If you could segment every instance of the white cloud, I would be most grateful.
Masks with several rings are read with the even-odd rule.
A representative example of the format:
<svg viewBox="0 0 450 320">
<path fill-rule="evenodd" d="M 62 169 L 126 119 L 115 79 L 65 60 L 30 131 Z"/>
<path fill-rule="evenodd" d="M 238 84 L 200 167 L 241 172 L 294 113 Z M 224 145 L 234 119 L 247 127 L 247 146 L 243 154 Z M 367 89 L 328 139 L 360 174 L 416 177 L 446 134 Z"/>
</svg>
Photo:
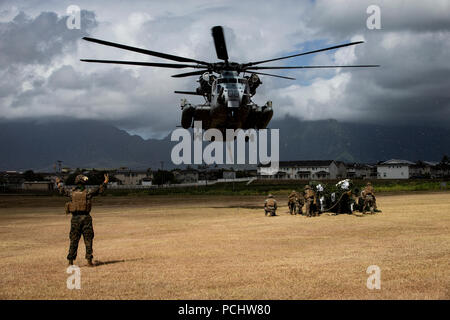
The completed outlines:
<svg viewBox="0 0 450 320">
<path fill-rule="evenodd" d="M 306 120 L 314 120 L 331 118 L 338 119 L 336 118 L 345 119 L 350 111 L 349 108 L 342 109 L 338 114 L 333 106 L 342 99 L 347 86 L 352 76 L 346 72 L 341 72 L 329 79 L 318 78 L 314 79 L 312 84 L 307 86 L 297 85 L 292 85 L 286 88 L 280 88 L 269 93 L 275 97 L 279 97 L 287 103 L 275 107 L 279 117 L 288 114 L 292 116 L 299 116 Z"/>
</svg>

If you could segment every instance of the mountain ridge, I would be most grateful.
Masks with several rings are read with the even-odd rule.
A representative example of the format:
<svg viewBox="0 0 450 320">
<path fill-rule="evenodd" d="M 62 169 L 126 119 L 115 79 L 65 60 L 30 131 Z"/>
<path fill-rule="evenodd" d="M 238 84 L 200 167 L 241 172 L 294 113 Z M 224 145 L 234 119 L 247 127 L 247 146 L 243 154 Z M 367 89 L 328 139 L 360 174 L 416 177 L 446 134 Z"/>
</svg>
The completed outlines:
<svg viewBox="0 0 450 320">
<path fill-rule="evenodd" d="M 36 171 L 51 171 L 56 160 L 63 160 L 63 166 L 86 168 L 116 168 L 125 166 L 132 168 L 160 168 L 162 161 L 165 168 L 175 168 L 170 159 L 171 149 L 177 142 L 170 141 L 170 135 L 162 139 L 144 139 L 106 123 L 92 120 L 46 122 L 30 121 L 0 122 L 0 161 L 0 170 L 21 170 L 32 169 Z M 450 154 L 450 130 L 443 128 L 408 126 L 396 127 L 372 124 L 364 124 L 340 122 L 333 120 L 303 121 L 289 117 L 279 120 L 273 120 L 269 128 L 280 128 L 280 160 L 320 160 L 331 159 L 349 162 L 359 162 L 372 163 L 393 158 L 405 159 L 414 161 L 421 160 L 439 161 L 444 154 Z"/>
</svg>

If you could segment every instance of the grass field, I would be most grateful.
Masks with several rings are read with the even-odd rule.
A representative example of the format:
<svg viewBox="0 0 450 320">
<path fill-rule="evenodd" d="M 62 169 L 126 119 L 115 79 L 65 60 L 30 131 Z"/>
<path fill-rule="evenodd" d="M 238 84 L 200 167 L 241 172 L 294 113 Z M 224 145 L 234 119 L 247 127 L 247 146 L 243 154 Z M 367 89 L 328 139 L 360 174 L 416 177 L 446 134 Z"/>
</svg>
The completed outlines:
<svg viewBox="0 0 450 320">
<path fill-rule="evenodd" d="M 97 266 L 89 269 L 84 258 L 84 245 L 81 239 L 77 263 L 81 268 L 81 290 L 70 290 L 66 288 L 69 217 L 63 214 L 65 199 L 54 197 L 0 196 L 0 299 L 450 299 L 450 192 L 435 193 L 425 194 L 378 195 L 377 201 L 382 213 L 362 217 L 354 215 L 326 216 L 311 218 L 287 215 L 286 196 L 277 196 L 281 206 L 276 217 L 265 217 L 261 208 L 264 196 L 202 196 L 100 197 L 94 201 L 93 215 L 95 232 L 94 255 Z M 371 264 L 381 267 L 381 290 L 370 290 L 366 287 L 367 269 Z"/>
<path fill-rule="evenodd" d="M 107 194 L 110 196 L 127 196 L 168 195 L 172 196 L 195 195 L 210 195 L 249 196 L 266 195 L 270 193 L 277 195 L 284 195 L 292 191 L 292 189 L 303 190 L 305 185 L 314 181 L 309 181 L 294 179 L 284 179 L 280 180 L 268 179 L 259 179 L 249 184 L 246 182 L 222 183 L 211 184 L 207 186 L 182 187 L 175 185 L 171 187 L 146 189 L 108 189 Z M 444 180 L 409 179 L 399 180 L 388 180 L 379 179 L 371 181 L 374 186 L 376 192 L 407 192 L 418 191 L 435 192 L 450 191 L 450 181 Z M 355 188 L 361 189 L 364 188 L 369 180 L 352 179 Z M 329 186 L 336 184 L 339 180 L 327 180 L 325 181 L 315 181 Z"/>
</svg>

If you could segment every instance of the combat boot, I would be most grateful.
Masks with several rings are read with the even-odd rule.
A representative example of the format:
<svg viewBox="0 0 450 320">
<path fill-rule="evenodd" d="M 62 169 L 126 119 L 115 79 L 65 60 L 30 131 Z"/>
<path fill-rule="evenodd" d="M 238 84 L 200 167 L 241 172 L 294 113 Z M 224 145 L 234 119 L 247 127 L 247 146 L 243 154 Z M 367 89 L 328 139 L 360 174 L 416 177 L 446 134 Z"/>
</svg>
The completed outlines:
<svg viewBox="0 0 450 320">
<path fill-rule="evenodd" d="M 73 259 L 69 259 L 68 262 L 69 267 L 70 266 L 73 265 Z"/>
<path fill-rule="evenodd" d="M 92 261 L 92 259 L 88 259 L 87 262 L 89 267 L 94 267 L 94 265 Z"/>
</svg>

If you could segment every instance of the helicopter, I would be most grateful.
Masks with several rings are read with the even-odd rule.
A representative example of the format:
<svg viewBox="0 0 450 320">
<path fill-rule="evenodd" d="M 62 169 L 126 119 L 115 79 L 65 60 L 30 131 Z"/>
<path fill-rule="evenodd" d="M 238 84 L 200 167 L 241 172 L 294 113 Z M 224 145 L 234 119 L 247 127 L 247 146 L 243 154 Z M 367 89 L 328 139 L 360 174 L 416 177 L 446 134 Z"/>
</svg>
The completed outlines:
<svg viewBox="0 0 450 320">
<path fill-rule="evenodd" d="M 193 127 L 195 121 L 201 121 L 202 126 L 205 130 L 211 128 L 217 129 L 224 133 L 226 129 L 254 129 L 258 130 L 266 128 L 273 116 L 272 101 L 267 101 L 264 106 L 259 106 L 251 100 L 257 89 L 262 83 L 259 75 L 274 77 L 290 80 L 296 80 L 295 78 L 262 72 L 259 70 L 298 69 L 327 68 L 355 68 L 376 67 L 380 65 L 333 65 L 311 66 L 259 66 L 266 63 L 360 44 L 364 41 L 357 41 L 276 58 L 244 63 L 230 62 L 222 26 L 216 26 L 211 29 L 217 56 L 220 62 L 208 62 L 130 46 L 88 37 L 82 37 L 86 41 L 178 62 L 174 63 L 81 59 L 84 62 L 130 65 L 177 69 L 191 68 L 200 70 L 172 75 L 175 78 L 199 76 L 197 81 L 199 85 L 195 91 L 173 91 L 177 94 L 204 96 L 205 102 L 194 106 L 185 99 L 181 99 L 181 127 L 188 129 Z"/>
</svg>

